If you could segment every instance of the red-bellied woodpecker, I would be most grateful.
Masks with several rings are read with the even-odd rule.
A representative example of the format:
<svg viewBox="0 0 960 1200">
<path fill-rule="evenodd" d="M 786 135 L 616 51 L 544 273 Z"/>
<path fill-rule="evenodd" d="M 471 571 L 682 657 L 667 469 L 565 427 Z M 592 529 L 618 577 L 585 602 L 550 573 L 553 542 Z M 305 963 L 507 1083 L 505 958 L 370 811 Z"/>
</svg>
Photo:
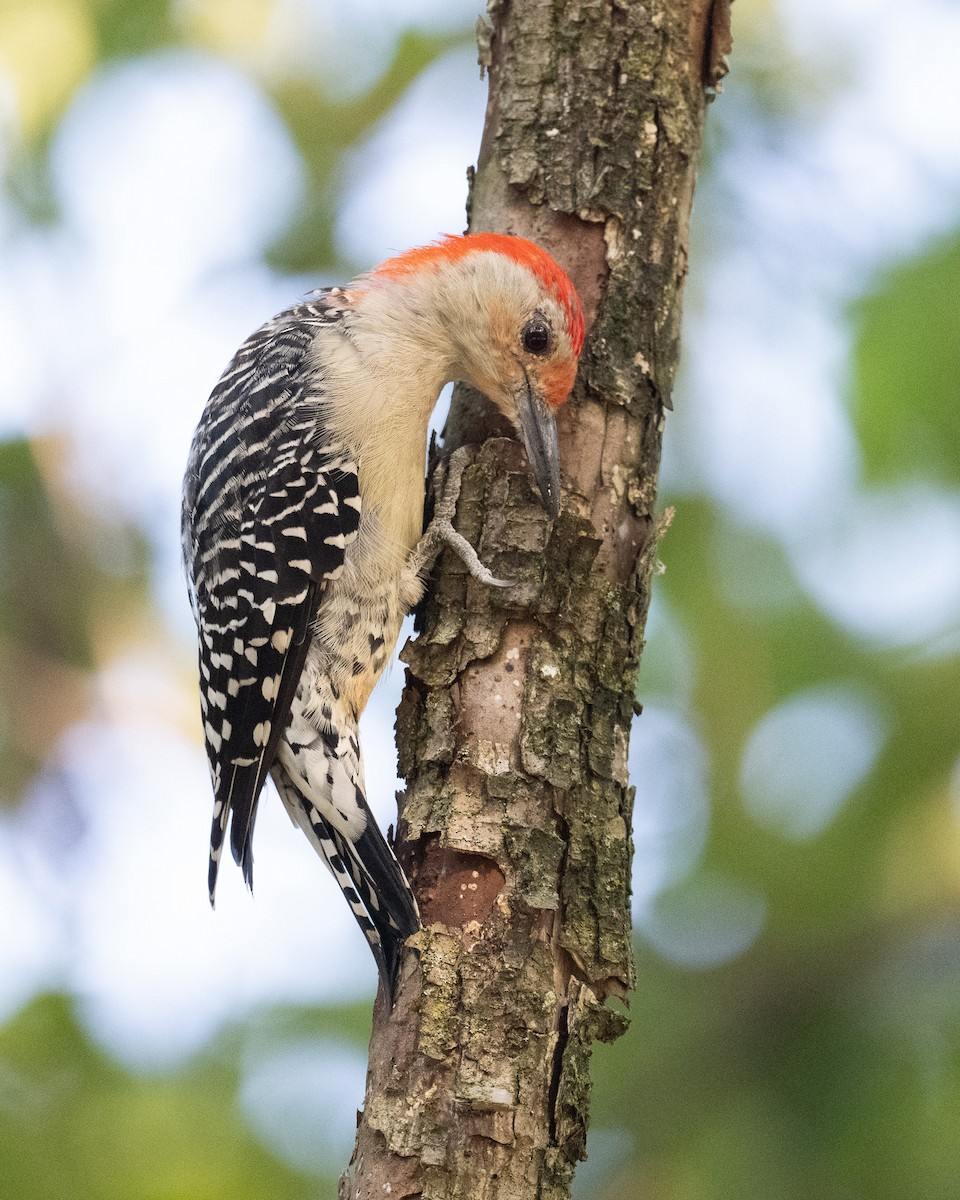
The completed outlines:
<svg viewBox="0 0 960 1200">
<path fill-rule="evenodd" d="M 424 466 L 428 420 L 444 383 L 463 380 L 485 394 L 519 431 L 546 507 L 556 517 L 560 486 L 555 410 L 571 390 L 585 329 L 574 286 L 549 255 L 529 241 L 500 234 L 453 236 L 390 260 L 348 287 L 322 290 L 263 325 L 239 349 L 207 402 L 190 450 L 182 500 L 184 554 L 199 633 L 201 714 L 215 797 L 209 871 L 211 903 L 229 814 L 233 855 L 252 886 L 252 836 L 260 790 L 270 773 L 288 812 L 331 868 L 372 948 L 389 999 L 403 940 L 419 927 L 417 907 L 405 876 L 367 807 L 356 722 L 395 645 L 402 619 L 423 595 L 423 577 L 443 544 L 453 546 L 478 578 L 499 585 L 449 523 L 460 480 L 452 469 L 434 519 L 423 536 Z"/>
</svg>

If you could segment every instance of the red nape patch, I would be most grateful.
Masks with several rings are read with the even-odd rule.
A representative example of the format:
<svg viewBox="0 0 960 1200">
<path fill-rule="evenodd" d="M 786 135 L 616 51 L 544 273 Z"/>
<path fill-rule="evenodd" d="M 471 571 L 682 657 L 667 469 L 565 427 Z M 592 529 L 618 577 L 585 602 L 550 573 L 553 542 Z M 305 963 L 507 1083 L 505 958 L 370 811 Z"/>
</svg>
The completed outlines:
<svg viewBox="0 0 960 1200">
<path fill-rule="evenodd" d="M 564 309 L 574 354 L 579 357 L 583 346 L 585 331 L 583 312 L 576 290 L 566 274 L 546 251 L 530 240 L 515 236 L 492 233 L 477 233 L 464 235 L 445 235 L 436 242 L 410 250 L 386 261 L 372 271 L 371 276 L 398 277 L 445 262 L 456 261 L 471 253 L 486 251 L 501 253 L 526 267 L 550 290 Z"/>
</svg>

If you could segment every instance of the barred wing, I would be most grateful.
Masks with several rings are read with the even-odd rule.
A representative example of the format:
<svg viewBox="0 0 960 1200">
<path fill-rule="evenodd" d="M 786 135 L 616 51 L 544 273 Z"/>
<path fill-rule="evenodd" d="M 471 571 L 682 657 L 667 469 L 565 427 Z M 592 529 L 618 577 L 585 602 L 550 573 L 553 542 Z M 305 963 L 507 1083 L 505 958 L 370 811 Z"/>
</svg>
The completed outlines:
<svg viewBox="0 0 960 1200">
<path fill-rule="evenodd" d="M 232 811 L 231 849 L 248 885 L 252 885 L 252 835 L 260 791 L 275 757 L 308 652 L 312 620 L 322 588 L 342 571 L 346 548 L 356 538 L 360 513 L 357 464 L 341 445 L 326 445 L 316 417 L 323 384 L 305 368 L 305 352 L 319 325 L 330 324 L 341 315 L 327 303 L 315 302 L 288 311 L 259 330 L 241 349 L 210 398 L 192 447 L 184 501 L 184 544 L 198 622 L 201 712 L 215 798 L 211 838 L 209 884 L 212 901 L 228 819 Z"/>
</svg>

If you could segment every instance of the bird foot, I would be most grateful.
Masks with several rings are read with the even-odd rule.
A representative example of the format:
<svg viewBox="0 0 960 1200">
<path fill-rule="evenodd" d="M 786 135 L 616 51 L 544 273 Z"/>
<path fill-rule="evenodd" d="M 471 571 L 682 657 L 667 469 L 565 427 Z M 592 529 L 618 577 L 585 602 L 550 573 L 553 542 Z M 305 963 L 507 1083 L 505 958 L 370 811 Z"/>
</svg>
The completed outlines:
<svg viewBox="0 0 960 1200">
<path fill-rule="evenodd" d="M 470 461 L 469 450 L 462 446 L 437 466 L 434 476 L 434 490 L 437 497 L 433 519 L 412 554 L 409 567 L 416 575 L 430 569 L 445 545 L 453 550 L 465 565 L 472 577 L 489 586 L 508 588 L 516 586 L 516 581 L 498 578 L 481 562 L 474 548 L 452 525 L 461 488 L 463 475 Z"/>
</svg>

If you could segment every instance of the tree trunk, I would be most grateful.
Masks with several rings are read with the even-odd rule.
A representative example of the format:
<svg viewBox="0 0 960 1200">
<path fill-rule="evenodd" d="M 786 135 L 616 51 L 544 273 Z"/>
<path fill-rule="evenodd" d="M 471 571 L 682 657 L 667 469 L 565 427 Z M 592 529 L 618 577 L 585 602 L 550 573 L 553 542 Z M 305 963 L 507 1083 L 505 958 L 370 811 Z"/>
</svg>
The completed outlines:
<svg viewBox="0 0 960 1200">
<path fill-rule="evenodd" d="M 613 0 L 492 0 L 480 32 L 481 62 L 491 75 L 487 118 L 469 209 L 471 229 L 518 233 L 540 242 L 569 271 L 585 305 L 589 334 L 574 397 L 559 415 L 564 508 L 552 528 L 538 498 L 523 453 L 481 398 L 463 391 L 455 398 L 443 450 L 477 443 L 458 506 L 458 526 L 497 575 L 519 580 L 514 590 L 489 589 L 469 578 L 456 558 L 446 554 L 420 616 L 420 636 L 403 651 L 410 670 L 397 721 L 403 796 L 399 850 L 419 896 L 424 926 L 404 960 L 395 1011 L 376 1005 L 365 1103 L 351 1167 L 341 1181 L 340 1200 L 413 1197 L 435 1200 L 555 1200 L 569 1195 L 576 1162 L 585 1156 L 591 1043 L 616 1038 L 627 1026 L 622 1007 L 631 987 L 629 730 L 659 527 L 654 511 L 663 422 L 675 372 L 690 207 L 705 106 L 705 85 L 717 84 L 730 42 L 725 0 Z"/>
</svg>

